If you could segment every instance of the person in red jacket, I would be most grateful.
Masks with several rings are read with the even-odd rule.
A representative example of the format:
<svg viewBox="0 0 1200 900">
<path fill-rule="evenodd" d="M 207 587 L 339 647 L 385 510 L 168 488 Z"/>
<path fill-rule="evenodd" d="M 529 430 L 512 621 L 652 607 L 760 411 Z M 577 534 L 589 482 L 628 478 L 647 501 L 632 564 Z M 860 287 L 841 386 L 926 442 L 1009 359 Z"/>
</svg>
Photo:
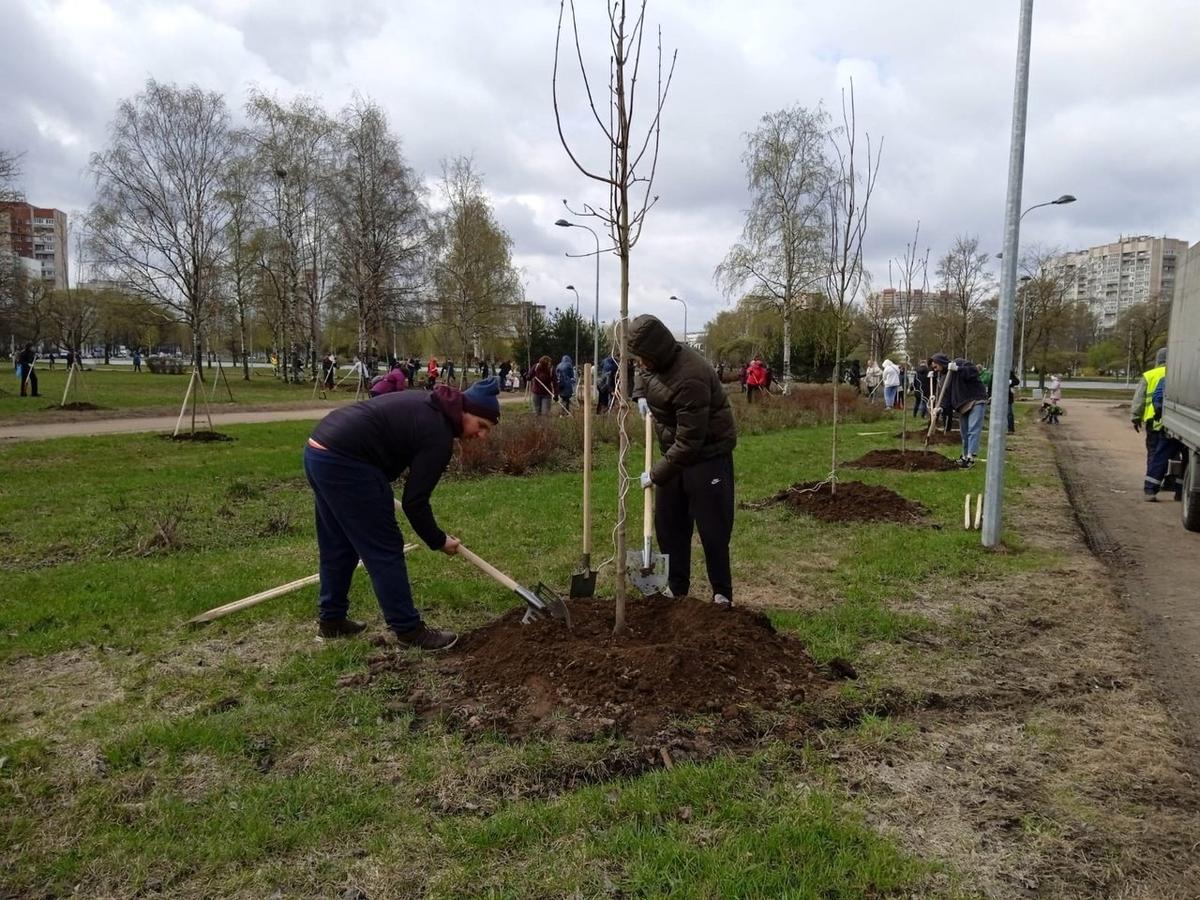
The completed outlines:
<svg viewBox="0 0 1200 900">
<path fill-rule="evenodd" d="M 427 368 L 427 388 L 431 391 L 435 387 L 439 376 L 439 370 L 436 358 L 431 356 Z"/>
<path fill-rule="evenodd" d="M 756 395 L 766 390 L 768 379 L 768 371 L 764 364 L 760 355 L 756 355 L 747 369 L 746 377 L 747 395 L 748 402 L 753 402 Z"/>
</svg>

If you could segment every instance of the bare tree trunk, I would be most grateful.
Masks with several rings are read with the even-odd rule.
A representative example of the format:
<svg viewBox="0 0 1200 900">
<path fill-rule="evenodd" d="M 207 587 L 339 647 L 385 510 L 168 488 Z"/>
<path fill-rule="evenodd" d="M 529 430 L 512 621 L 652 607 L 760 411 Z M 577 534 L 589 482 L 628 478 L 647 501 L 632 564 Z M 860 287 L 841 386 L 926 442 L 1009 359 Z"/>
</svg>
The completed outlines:
<svg viewBox="0 0 1200 900">
<path fill-rule="evenodd" d="M 839 390 L 840 386 L 838 374 L 840 370 L 841 352 L 841 327 L 840 318 L 836 326 L 834 367 L 833 376 L 833 428 L 831 446 L 831 458 L 830 485 L 831 495 L 836 495 L 839 411 Z"/>
<path fill-rule="evenodd" d="M 791 376 L 791 318 L 789 314 L 785 312 L 783 319 L 783 376 L 785 387 L 790 384 Z M 835 382 L 837 375 L 837 371 L 835 366 Z"/>
</svg>

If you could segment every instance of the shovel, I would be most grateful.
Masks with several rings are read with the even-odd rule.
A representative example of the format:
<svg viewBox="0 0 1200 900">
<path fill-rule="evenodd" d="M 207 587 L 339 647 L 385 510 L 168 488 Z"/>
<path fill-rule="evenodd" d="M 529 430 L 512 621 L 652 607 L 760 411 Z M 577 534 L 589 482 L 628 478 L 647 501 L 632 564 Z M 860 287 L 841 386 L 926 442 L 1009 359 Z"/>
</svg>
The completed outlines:
<svg viewBox="0 0 1200 900">
<path fill-rule="evenodd" d="M 571 598 L 590 598 L 594 596 L 597 572 L 591 569 L 591 551 L 592 547 L 590 495 L 592 460 L 592 439 L 591 434 L 592 422 L 591 383 L 594 369 L 590 363 L 583 367 L 583 391 L 582 395 L 585 399 L 583 414 L 584 437 L 583 442 L 583 549 L 579 570 L 572 575 L 569 594 Z"/>
<path fill-rule="evenodd" d="M 948 386 L 954 375 L 952 371 L 946 371 L 945 376 L 942 381 L 934 406 L 930 408 L 930 425 L 923 442 L 923 446 L 927 448 L 937 424 L 937 418 L 936 411 L 940 409 Z"/>
<path fill-rule="evenodd" d="M 643 547 L 642 551 L 628 550 L 626 562 L 628 579 L 647 597 L 662 593 L 667 584 L 669 556 L 661 554 L 654 554 L 652 548 L 653 516 L 653 485 L 646 487 L 644 492 Z M 645 418 L 645 470 L 649 472 L 653 463 L 653 418 L 648 412 Z"/>
<path fill-rule="evenodd" d="M 519 596 L 526 604 L 526 612 L 521 621 L 525 624 L 549 617 L 562 621 L 570 631 L 572 624 L 569 610 L 560 596 L 541 582 L 532 590 L 521 585 L 460 543 L 457 554 Z"/>
</svg>

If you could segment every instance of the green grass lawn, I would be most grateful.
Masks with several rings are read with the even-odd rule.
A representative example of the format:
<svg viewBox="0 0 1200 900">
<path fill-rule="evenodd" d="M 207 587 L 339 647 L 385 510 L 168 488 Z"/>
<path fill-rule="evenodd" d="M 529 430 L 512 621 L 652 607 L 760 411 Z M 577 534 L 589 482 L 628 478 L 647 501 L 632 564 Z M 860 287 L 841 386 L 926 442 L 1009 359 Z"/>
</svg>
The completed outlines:
<svg viewBox="0 0 1200 900">
<path fill-rule="evenodd" d="M 178 412 L 186 392 L 190 375 L 155 375 L 146 370 L 135 374 L 129 366 L 100 367 L 85 371 L 78 390 L 73 386 L 66 403 L 87 402 L 111 411 L 119 410 Z M 222 381 L 213 382 L 219 371 L 215 368 L 205 370 L 205 396 L 210 397 L 214 410 L 259 405 L 319 405 L 328 401 L 313 400 L 313 384 L 287 384 L 273 377 L 268 369 L 251 369 L 251 381 L 242 380 L 240 369 L 225 369 L 230 391 Z M 40 398 L 19 397 L 19 385 L 14 375 L 0 383 L 0 423 L 33 422 L 50 418 L 54 413 L 46 408 L 62 403 L 67 376 L 66 368 L 60 364 L 52 371 L 42 367 L 38 368 Z M 341 390 L 328 395 L 337 402 L 344 402 L 354 394 L 352 386 L 349 391 Z"/>
<path fill-rule="evenodd" d="M 230 427 L 233 443 L 179 447 L 152 435 L 68 439 L 0 447 L 0 564 L 6 572 L 0 611 L 5 696 L 18 699 L 0 714 L 0 831 L 7 888 L 21 895 L 82 889 L 85 894 L 127 895 L 156 888 L 178 896 L 335 895 L 351 883 L 387 883 L 393 896 L 562 896 L 566 895 L 876 897 L 919 886 L 933 866 L 909 857 L 867 825 L 854 800 L 834 788 L 814 747 L 768 741 L 752 754 L 610 780 L 595 774 L 619 747 L 491 738 L 469 740 L 435 725 L 415 730 L 410 712 L 393 704 L 401 673 L 352 691 L 336 685 L 377 650 L 364 640 L 322 645 L 313 639 L 314 589 L 283 597 L 197 630 L 183 624 L 199 611 L 316 571 L 310 495 L 299 465 L 310 422 Z M 920 525 L 822 525 L 778 507 L 738 511 L 733 550 L 736 591 L 779 599 L 771 613 L 777 626 L 802 636 L 817 659 L 854 655 L 868 643 L 899 641 L 930 626 L 902 606 L 925 584 L 1038 565 L 1033 552 L 987 554 L 961 525 L 963 495 L 983 490 L 980 469 L 926 474 L 842 469 L 841 477 L 887 484 L 930 510 Z M 565 585 L 580 555 L 579 474 L 447 479 L 433 502 L 442 526 L 522 581 Z M 738 500 L 753 500 L 827 473 L 830 428 L 811 427 L 742 438 L 736 456 Z M 514 604 L 511 594 L 458 561 L 422 549 L 410 556 L 414 590 L 431 623 L 462 628 L 480 624 Z M 597 556 L 604 560 L 615 509 L 614 452 L 601 449 L 595 487 Z M 842 460 L 895 442 L 874 426 L 842 427 Z M 379 612 L 361 572 L 352 590 L 353 611 L 379 626 Z M 705 585 L 698 548 L 693 585 Z M 634 530 L 642 518 L 637 500 L 629 511 Z M 606 569 L 598 590 L 612 592 Z M 872 690 L 868 673 L 854 690 Z"/>
</svg>

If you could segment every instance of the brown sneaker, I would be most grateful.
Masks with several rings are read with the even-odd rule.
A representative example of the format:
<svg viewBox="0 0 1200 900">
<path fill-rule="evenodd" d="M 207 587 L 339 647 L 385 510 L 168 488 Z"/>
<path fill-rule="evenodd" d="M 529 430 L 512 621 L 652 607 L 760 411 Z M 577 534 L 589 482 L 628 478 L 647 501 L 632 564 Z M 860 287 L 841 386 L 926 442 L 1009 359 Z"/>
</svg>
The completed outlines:
<svg viewBox="0 0 1200 900">
<path fill-rule="evenodd" d="M 347 619 L 338 619 L 336 620 L 320 620 L 318 628 L 320 637 L 328 639 L 357 635 L 365 629 L 365 624 Z"/>
<path fill-rule="evenodd" d="M 423 623 L 413 629 L 405 631 L 392 630 L 399 642 L 403 645 L 426 651 L 439 651 L 451 648 L 458 641 L 458 634 L 450 631 L 443 631 L 429 628 Z"/>
</svg>

